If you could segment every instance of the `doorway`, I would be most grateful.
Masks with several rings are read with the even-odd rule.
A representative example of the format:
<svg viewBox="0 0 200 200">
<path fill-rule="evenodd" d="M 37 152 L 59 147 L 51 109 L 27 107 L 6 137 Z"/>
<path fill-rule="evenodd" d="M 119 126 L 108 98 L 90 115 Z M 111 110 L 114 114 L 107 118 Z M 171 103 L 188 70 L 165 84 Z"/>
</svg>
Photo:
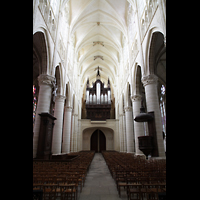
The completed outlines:
<svg viewBox="0 0 200 200">
<path fill-rule="evenodd" d="M 90 143 L 90 147 L 91 151 L 100 152 L 104 150 L 106 150 L 106 138 L 103 132 L 99 129 L 98 129 L 94 131 L 91 137 Z"/>
</svg>

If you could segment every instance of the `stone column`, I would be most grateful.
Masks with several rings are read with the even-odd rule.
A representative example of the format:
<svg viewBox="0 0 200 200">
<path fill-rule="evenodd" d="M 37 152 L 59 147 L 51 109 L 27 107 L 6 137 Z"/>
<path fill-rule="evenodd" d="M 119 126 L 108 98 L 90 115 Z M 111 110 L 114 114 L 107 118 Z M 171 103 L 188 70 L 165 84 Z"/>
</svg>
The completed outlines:
<svg viewBox="0 0 200 200">
<path fill-rule="evenodd" d="M 70 141 L 71 125 L 72 111 L 72 107 L 65 107 L 64 120 L 63 135 L 62 153 L 70 153 Z"/>
<path fill-rule="evenodd" d="M 135 150 L 136 155 L 144 155 L 142 151 L 140 151 L 139 146 L 138 137 L 140 136 L 144 136 L 144 126 L 142 122 L 137 122 L 133 120 L 134 122 L 134 127 L 135 143 Z M 132 98 L 133 114 L 133 119 L 140 113 L 141 101 L 141 95 L 133 95 Z"/>
<path fill-rule="evenodd" d="M 77 142 L 78 138 L 78 114 L 74 114 L 74 152 L 77 152 L 77 148 L 78 140 Z"/>
<path fill-rule="evenodd" d="M 126 124 L 125 113 L 123 113 L 122 118 L 123 119 L 122 128 L 123 132 L 122 130 L 123 140 L 123 152 L 127 152 L 127 142 L 126 137 L 127 139 L 126 134 Z"/>
<path fill-rule="evenodd" d="M 134 139 L 133 134 L 133 124 L 132 111 L 132 107 L 125 107 L 126 123 L 126 130 L 127 146 L 127 153 L 133 153 L 134 151 L 134 141 L 133 137 Z"/>
<path fill-rule="evenodd" d="M 123 114 L 119 114 L 119 131 L 120 145 L 120 152 L 123 152 Z"/>
<path fill-rule="evenodd" d="M 78 140 L 77 147 L 77 151 L 81 151 L 82 149 L 82 139 L 81 126 L 81 119 L 78 119 Z"/>
<path fill-rule="evenodd" d="M 116 130 L 114 134 L 114 149 L 115 151 L 119 151 L 120 149 L 119 140 L 120 142 L 119 135 L 119 119 L 115 119 L 115 128 Z"/>
<path fill-rule="evenodd" d="M 55 78 L 52 76 L 46 74 L 42 74 L 38 77 L 39 85 L 39 94 L 37 107 L 36 116 L 34 127 L 33 133 L 34 131 L 33 144 L 33 158 L 37 157 L 36 156 L 37 151 L 39 134 L 40 124 L 40 117 L 38 114 L 45 112 L 49 113 L 50 109 L 51 98 L 52 88 L 52 82 Z"/>
<path fill-rule="evenodd" d="M 71 119 L 72 117 L 71 122 L 71 134 L 70 132 L 71 136 L 70 139 L 71 143 L 70 141 L 71 148 L 70 146 L 70 152 L 74 152 L 74 114 L 73 112 Z"/>
<path fill-rule="evenodd" d="M 142 78 L 142 82 L 145 88 L 146 101 L 147 107 L 147 112 L 149 112 L 154 111 L 155 119 L 155 123 L 157 136 L 157 140 L 159 157 L 165 157 L 164 145 L 162 133 L 162 128 L 161 115 L 159 107 L 159 102 L 157 88 L 157 83 L 158 77 L 153 74 L 151 74 Z"/>
<path fill-rule="evenodd" d="M 64 105 L 65 96 L 61 95 L 57 95 L 55 103 L 55 107 L 54 116 L 55 117 L 58 119 L 55 122 L 53 133 L 52 146 L 52 153 L 55 154 L 61 153 L 62 136 L 63 121 L 63 117 Z"/>
</svg>

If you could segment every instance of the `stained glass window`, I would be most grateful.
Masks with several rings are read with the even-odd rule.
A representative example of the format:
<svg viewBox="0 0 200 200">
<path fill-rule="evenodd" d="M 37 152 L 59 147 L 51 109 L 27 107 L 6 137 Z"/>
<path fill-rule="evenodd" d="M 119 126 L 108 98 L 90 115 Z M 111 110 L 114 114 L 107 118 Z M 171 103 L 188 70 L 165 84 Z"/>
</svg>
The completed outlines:
<svg viewBox="0 0 200 200">
<path fill-rule="evenodd" d="M 161 91 L 160 104 L 161 117 L 162 121 L 162 126 L 163 138 L 164 136 L 166 137 L 166 115 L 165 104 L 165 100 L 166 94 L 165 96 L 166 92 L 165 87 L 163 84 L 161 87 L 160 93 Z M 165 150 L 166 152 L 166 138 L 164 140 L 164 144 Z"/>
<path fill-rule="evenodd" d="M 34 125 L 35 120 L 37 105 L 37 96 L 36 93 L 37 95 L 36 91 L 36 87 L 37 86 L 33 85 L 33 127 Z"/>
<path fill-rule="evenodd" d="M 165 105 L 164 100 L 165 90 L 165 86 L 163 85 L 161 86 L 161 90 L 160 105 L 161 114 L 162 122 L 163 132 L 166 133 L 166 127 L 165 129 L 166 125 L 166 118 Z"/>
<path fill-rule="evenodd" d="M 162 85 L 161 90 L 161 94 L 164 95 L 165 93 L 165 87 L 166 86 Z"/>
</svg>

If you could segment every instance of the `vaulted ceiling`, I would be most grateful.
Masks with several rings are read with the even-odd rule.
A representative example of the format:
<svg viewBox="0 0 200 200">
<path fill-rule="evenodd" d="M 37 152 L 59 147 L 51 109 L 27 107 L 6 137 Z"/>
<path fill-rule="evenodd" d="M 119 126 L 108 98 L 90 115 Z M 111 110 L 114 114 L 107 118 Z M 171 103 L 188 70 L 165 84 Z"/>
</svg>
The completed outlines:
<svg viewBox="0 0 200 200">
<path fill-rule="evenodd" d="M 122 53 L 122 41 L 123 35 L 127 37 L 126 15 L 129 3 L 125 0 L 71 0 L 70 3 L 71 16 L 70 23 L 70 35 L 75 35 L 75 53 L 77 54 L 78 68 L 80 70 L 81 78 L 84 83 L 89 76 L 90 83 L 95 80 L 96 76 L 95 68 L 98 66 L 102 69 L 101 74 L 101 78 L 106 84 L 109 76 L 111 84 L 115 82 L 115 78 L 118 70 L 119 64 L 119 58 Z"/>
</svg>

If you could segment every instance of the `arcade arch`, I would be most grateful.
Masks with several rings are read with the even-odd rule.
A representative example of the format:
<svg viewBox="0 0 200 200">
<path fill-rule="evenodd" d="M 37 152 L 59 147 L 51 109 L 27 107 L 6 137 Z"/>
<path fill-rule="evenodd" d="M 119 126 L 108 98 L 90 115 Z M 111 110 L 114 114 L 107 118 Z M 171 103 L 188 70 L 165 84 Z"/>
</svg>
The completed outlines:
<svg viewBox="0 0 200 200">
<path fill-rule="evenodd" d="M 82 149 L 85 150 L 91 150 L 92 135 L 94 134 L 98 134 L 98 131 L 100 134 L 104 134 L 105 138 L 105 143 L 102 145 L 106 145 L 104 147 L 105 150 L 114 150 L 114 130 L 110 128 L 104 127 L 93 127 L 91 128 L 87 128 L 83 130 L 82 135 Z M 98 139 L 97 137 L 96 139 Z"/>
</svg>

